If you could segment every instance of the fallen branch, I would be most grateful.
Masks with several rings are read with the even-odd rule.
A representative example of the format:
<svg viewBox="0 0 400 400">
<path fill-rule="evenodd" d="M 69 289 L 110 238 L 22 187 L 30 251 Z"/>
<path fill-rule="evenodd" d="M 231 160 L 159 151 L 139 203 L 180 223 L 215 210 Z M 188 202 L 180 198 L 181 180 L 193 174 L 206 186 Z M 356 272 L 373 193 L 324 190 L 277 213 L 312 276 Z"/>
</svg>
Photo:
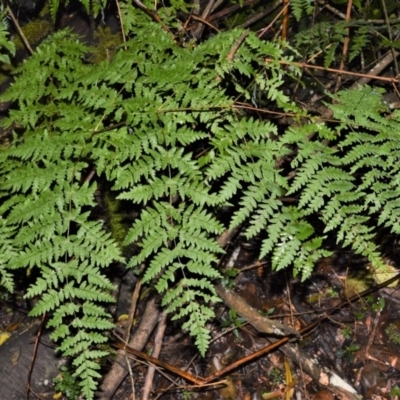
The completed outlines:
<svg viewBox="0 0 400 400">
<path fill-rule="evenodd" d="M 159 357 L 161 351 L 162 343 L 166 327 L 167 315 L 165 311 L 160 314 L 157 330 L 155 335 L 154 346 L 152 356 L 155 358 Z M 148 369 L 145 381 L 142 392 L 142 400 L 147 400 L 149 399 L 152 388 L 155 370 L 155 367 L 151 364 Z"/>
<path fill-rule="evenodd" d="M 232 291 L 220 285 L 215 285 L 214 288 L 219 296 L 230 309 L 234 309 L 239 316 L 245 318 L 258 332 L 263 333 L 271 334 L 275 336 L 292 336 L 299 337 L 300 335 L 298 331 L 288 326 L 263 316 L 256 310 L 247 304 L 244 299 Z"/>
<path fill-rule="evenodd" d="M 129 341 L 129 346 L 135 349 L 139 350 L 143 349 L 147 342 L 158 321 L 160 313 L 154 298 L 148 301 L 141 321 L 135 333 Z M 111 369 L 105 378 L 101 386 L 101 392 L 98 398 L 100 400 L 110 400 L 121 383 L 124 380 L 128 373 L 128 369 L 126 363 L 126 359 L 124 354 L 120 354 L 116 359 Z"/>
<path fill-rule="evenodd" d="M 115 343 L 114 346 L 119 349 L 149 362 L 153 364 L 177 375 L 184 379 L 197 385 L 201 386 L 206 383 L 204 379 L 196 376 L 188 372 L 182 370 L 170 364 L 164 362 L 158 359 L 147 354 L 137 350 L 131 346 L 127 344 L 122 342 L 120 337 L 121 342 Z"/>
<path fill-rule="evenodd" d="M 389 77 L 377 76 L 377 71 L 381 69 L 386 62 L 390 62 L 394 59 L 388 55 L 386 59 L 386 57 L 379 63 L 367 74 L 363 73 L 359 73 L 333 68 L 327 68 L 320 66 L 299 62 L 280 61 L 279 63 L 282 65 L 293 65 L 297 66 L 301 68 L 306 68 L 315 70 L 319 70 L 338 74 L 342 74 L 344 78 L 350 77 L 354 77 L 365 78 L 365 80 L 361 80 L 361 79 L 357 81 L 358 84 L 367 82 L 370 80 L 378 80 L 384 82 L 388 82 L 398 84 L 399 80 L 394 77 Z M 268 58 L 264 60 L 267 63 L 274 61 Z"/>
</svg>

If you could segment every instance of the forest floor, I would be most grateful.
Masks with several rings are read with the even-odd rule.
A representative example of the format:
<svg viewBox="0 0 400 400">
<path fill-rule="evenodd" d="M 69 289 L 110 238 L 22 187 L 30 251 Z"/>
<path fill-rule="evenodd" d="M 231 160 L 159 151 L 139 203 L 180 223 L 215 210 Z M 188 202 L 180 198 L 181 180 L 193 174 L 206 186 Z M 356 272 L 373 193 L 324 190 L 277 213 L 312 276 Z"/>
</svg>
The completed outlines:
<svg viewBox="0 0 400 400">
<path fill-rule="evenodd" d="M 131 359 L 131 369 L 123 368 L 123 375 L 109 377 L 108 388 L 112 387 L 113 395 L 99 395 L 100 399 L 141 399 L 145 391 L 148 399 L 189 399 L 214 400 L 243 399 L 247 400 L 276 399 L 397 399 L 400 394 L 400 292 L 396 287 L 382 287 L 374 291 L 377 284 L 366 262 L 350 253 L 338 250 L 332 257 L 320 261 L 311 278 L 304 282 L 292 277 L 290 271 L 272 272 L 267 265 L 255 258 L 253 249 L 243 245 L 231 249 L 225 268 L 236 268 L 238 273 L 229 283 L 233 287 L 231 300 L 240 302 L 235 312 L 222 301 L 216 308 L 216 318 L 209 326 L 212 332 L 212 341 L 205 358 L 200 357 L 190 337 L 181 331 L 179 324 L 163 318 L 159 311 L 146 313 L 149 303 L 157 304 L 150 291 L 143 287 L 135 312 L 132 332 L 134 339 L 147 319 L 153 319 L 153 334 L 149 332 L 140 354 L 133 355 L 128 347 L 122 359 Z M 1 299 L 0 313 L 0 400 L 23 399 L 30 379 L 31 399 L 64 398 L 57 394 L 52 382 L 63 361 L 57 358 L 41 321 L 27 318 L 28 306 L 18 297 Z M 116 327 L 110 342 L 121 345 L 135 281 L 133 275 L 127 274 L 122 279 L 118 307 L 114 312 Z M 243 318 L 243 307 L 248 307 L 267 320 L 288 327 L 289 335 L 273 335 L 260 332 L 249 319 Z M 149 376 L 150 361 L 145 357 L 157 348 L 157 343 L 160 348 L 159 359 L 166 364 L 155 366 L 154 377 Z M 104 367 L 104 376 L 115 367 L 115 360 L 111 356 Z M 292 335 L 290 330 L 301 331 L 301 336 Z M 273 349 L 270 344 L 278 341 L 282 342 Z M 386 273 L 381 280 L 388 279 L 391 275 Z M 34 358 L 36 343 L 39 347 Z M 227 372 L 218 376 L 221 369 Z"/>
<path fill-rule="evenodd" d="M 400 292 L 397 281 L 390 287 L 378 287 L 380 281 L 391 278 L 392 273 L 385 272 L 379 279 L 379 273 L 373 273 L 367 262 L 341 249 L 336 249 L 331 257 L 320 261 L 311 277 L 304 282 L 292 277 L 290 270 L 272 272 L 269 264 L 256 258 L 257 244 L 235 243 L 227 252 L 227 257 L 220 267 L 226 271 L 238 269 L 228 282 L 230 304 L 236 304 L 237 308 L 227 305 L 226 298 L 216 308 L 216 317 L 208 326 L 212 333 L 211 344 L 204 358 L 200 357 L 192 340 L 181 328 L 179 323 L 164 318 L 157 306 L 159 298 L 145 287 L 141 289 L 133 315 L 131 338 L 125 350 L 119 350 L 120 369 L 113 354 L 107 359 L 102 372 L 108 394 L 99 393 L 100 400 L 163 399 L 231 400 L 304 399 L 323 400 L 342 399 L 398 399 L 400 395 Z M 0 400 L 45 399 L 74 399 L 74 382 L 63 381 L 69 396 L 60 395 L 52 382 L 65 361 L 58 356 L 45 328 L 44 321 L 27 317 L 30 307 L 23 299 L 23 291 L 17 290 L 12 297 L 0 293 Z M 122 346 L 130 311 L 131 300 L 137 283 L 132 274 L 120 275 L 120 285 L 118 307 L 112 311 L 116 330 L 110 335 L 113 348 Z M 387 249 L 388 263 L 396 269 L 400 264 L 398 246 L 393 244 Z M 88 28 L 82 21 L 65 23 L 83 36 Z M 160 352 L 155 356 L 165 364 L 155 365 L 149 357 L 155 350 Z M 280 326 L 275 334 L 265 333 L 274 323 Z M 255 324 L 253 318 L 244 316 L 254 314 L 265 319 Z M 0 104 L 0 111 L 5 111 L 9 104 Z M 156 368 L 153 376 L 148 372 L 151 366 Z M 131 367 L 125 366 L 129 358 Z"/>
</svg>

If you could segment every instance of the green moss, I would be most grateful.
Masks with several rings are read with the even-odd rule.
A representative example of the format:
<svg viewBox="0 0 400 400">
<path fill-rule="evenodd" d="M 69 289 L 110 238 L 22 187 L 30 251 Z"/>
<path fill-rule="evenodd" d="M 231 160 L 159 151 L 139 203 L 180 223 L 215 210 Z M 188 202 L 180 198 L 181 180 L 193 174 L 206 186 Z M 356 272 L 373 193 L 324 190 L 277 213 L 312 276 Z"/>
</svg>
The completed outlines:
<svg viewBox="0 0 400 400">
<path fill-rule="evenodd" d="M 393 323 L 389 324 L 385 330 L 386 334 L 387 334 L 389 339 L 391 343 L 399 345 L 400 343 L 400 335 L 399 322 L 395 323 Z"/>
<path fill-rule="evenodd" d="M 39 14 L 40 17 L 43 18 L 50 17 L 50 9 L 48 1 L 43 7 Z"/>
<path fill-rule="evenodd" d="M 95 64 L 97 64 L 105 60 L 111 60 L 122 43 L 121 35 L 119 33 L 115 34 L 112 33 L 110 27 L 99 26 L 94 32 L 95 48 L 93 52 L 90 57 L 90 61 Z"/>
<path fill-rule="evenodd" d="M 129 217 L 128 213 L 124 210 L 121 200 L 116 199 L 115 195 L 110 190 L 106 190 L 104 200 L 105 204 L 107 213 L 107 217 L 111 232 L 111 234 L 115 241 L 120 245 L 124 253 L 125 251 L 123 244 L 125 238 L 128 231 L 129 227 L 128 221 Z"/>
<path fill-rule="evenodd" d="M 37 45 L 42 39 L 52 32 L 53 28 L 53 24 L 46 20 L 42 19 L 38 19 L 30 22 L 25 25 L 21 28 L 27 40 L 31 46 Z M 26 47 L 25 46 L 22 40 L 18 34 L 15 40 L 15 44 L 16 50 L 20 50 Z"/>
</svg>

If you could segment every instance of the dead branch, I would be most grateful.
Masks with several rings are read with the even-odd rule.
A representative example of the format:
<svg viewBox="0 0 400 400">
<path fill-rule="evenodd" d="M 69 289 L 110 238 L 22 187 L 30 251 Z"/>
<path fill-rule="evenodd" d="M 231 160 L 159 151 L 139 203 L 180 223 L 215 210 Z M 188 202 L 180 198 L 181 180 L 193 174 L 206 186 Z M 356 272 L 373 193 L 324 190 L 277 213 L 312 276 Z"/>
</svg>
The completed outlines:
<svg viewBox="0 0 400 400">
<path fill-rule="evenodd" d="M 135 349 L 139 350 L 143 349 L 147 342 L 158 321 L 160 313 L 154 298 L 153 298 L 148 301 L 141 321 L 136 332 L 129 341 L 129 346 Z M 128 373 L 125 356 L 124 354 L 120 354 L 116 359 L 111 369 L 105 378 L 101 386 L 101 392 L 98 398 L 100 400 L 110 400 L 121 383 Z"/>
<path fill-rule="evenodd" d="M 167 314 L 165 311 L 161 313 L 157 329 L 155 336 L 154 344 L 154 348 L 152 354 L 153 357 L 158 358 L 160 354 L 164 335 L 166 327 L 167 318 Z M 155 369 L 154 365 L 150 365 L 148 369 L 145 381 L 142 392 L 142 400 L 148 400 L 149 398 L 152 387 L 154 377 Z"/>
<path fill-rule="evenodd" d="M 235 310 L 238 315 L 246 319 L 258 332 L 270 334 L 277 336 L 292 336 L 299 337 L 299 332 L 292 328 L 263 316 L 256 310 L 247 304 L 242 297 L 221 285 L 215 285 L 214 287 L 217 293 L 228 307 Z"/>
</svg>

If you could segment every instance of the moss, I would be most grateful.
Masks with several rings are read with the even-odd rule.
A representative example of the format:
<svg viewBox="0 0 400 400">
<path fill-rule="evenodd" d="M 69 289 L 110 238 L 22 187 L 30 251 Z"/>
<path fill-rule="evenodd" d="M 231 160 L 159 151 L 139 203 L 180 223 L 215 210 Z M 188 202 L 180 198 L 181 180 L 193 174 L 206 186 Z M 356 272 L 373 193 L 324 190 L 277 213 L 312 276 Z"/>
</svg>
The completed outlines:
<svg viewBox="0 0 400 400">
<path fill-rule="evenodd" d="M 42 39 L 52 32 L 53 28 L 53 24 L 46 20 L 42 19 L 38 19 L 28 23 L 21 28 L 27 40 L 31 46 L 37 45 Z M 16 50 L 20 50 L 26 48 L 22 40 L 18 34 L 15 40 L 15 44 Z"/>
<path fill-rule="evenodd" d="M 389 339 L 391 343 L 398 345 L 400 344 L 400 336 L 399 321 L 395 322 L 397 323 L 393 323 L 389 324 L 385 330 L 386 334 L 387 334 Z"/>
<path fill-rule="evenodd" d="M 121 36 L 119 33 L 113 34 L 109 26 L 99 26 L 94 33 L 94 39 L 96 43 L 95 45 L 96 47 L 90 57 L 90 61 L 95 64 L 97 64 L 105 60 L 111 60 L 114 56 L 122 42 Z"/>
<path fill-rule="evenodd" d="M 43 7 L 39 14 L 40 17 L 42 18 L 46 18 L 50 17 L 50 7 L 48 2 L 46 2 L 46 3 Z"/>
<path fill-rule="evenodd" d="M 124 211 L 122 203 L 120 200 L 116 199 L 115 195 L 109 189 L 105 193 L 104 200 L 106 208 L 107 213 L 107 217 L 113 239 L 119 244 L 124 253 L 126 249 L 123 245 L 123 243 L 129 228 L 129 224 L 127 222 L 129 219 L 128 213 Z"/>
</svg>

